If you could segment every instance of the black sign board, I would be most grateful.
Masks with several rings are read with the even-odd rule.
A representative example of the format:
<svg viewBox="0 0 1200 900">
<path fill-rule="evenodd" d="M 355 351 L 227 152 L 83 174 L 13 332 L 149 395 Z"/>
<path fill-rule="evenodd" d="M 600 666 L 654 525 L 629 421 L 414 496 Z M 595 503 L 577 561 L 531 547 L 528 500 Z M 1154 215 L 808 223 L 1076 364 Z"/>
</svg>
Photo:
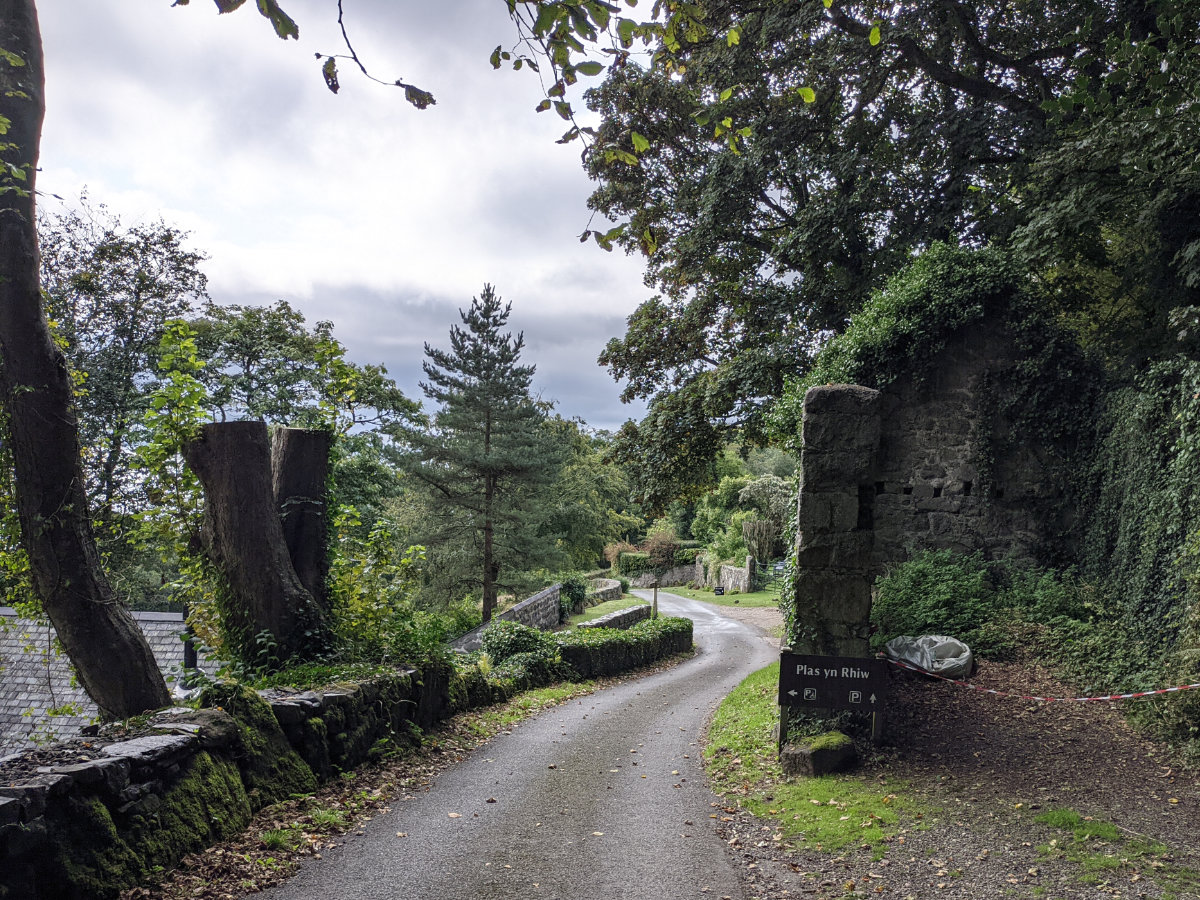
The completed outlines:
<svg viewBox="0 0 1200 900">
<path fill-rule="evenodd" d="M 846 709 L 864 712 L 879 712 L 886 702 L 888 682 L 887 661 L 871 658 L 854 658 L 802 655 L 784 652 L 781 656 L 779 702 L 781 706 L 818 708 L 823 709 Z"/>
</svg>

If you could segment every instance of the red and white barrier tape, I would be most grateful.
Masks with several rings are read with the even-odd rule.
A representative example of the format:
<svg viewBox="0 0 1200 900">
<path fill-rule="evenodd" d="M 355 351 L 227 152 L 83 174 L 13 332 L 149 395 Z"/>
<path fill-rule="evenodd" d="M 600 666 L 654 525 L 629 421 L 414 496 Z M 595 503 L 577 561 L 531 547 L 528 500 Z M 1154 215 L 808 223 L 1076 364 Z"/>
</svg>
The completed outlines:
<svg viewBox="0 0 1200 900">
<path fill-rule="evenodd" d="M 997 696 L 1044 702 L 1086 702 L 1109 701 L 1137 699 L 1200 688 L 1200 683 L 1129 693 L 1089 697 L 1075 697 L 1067 698 L 1026 695 L 984 688 L 965 681 L 949 678 L 925 670 L 917 666 L 895 659 L 884 657 L 886 661 L 900 668 L 952 683 L 973 690 Z"/>
</svg>

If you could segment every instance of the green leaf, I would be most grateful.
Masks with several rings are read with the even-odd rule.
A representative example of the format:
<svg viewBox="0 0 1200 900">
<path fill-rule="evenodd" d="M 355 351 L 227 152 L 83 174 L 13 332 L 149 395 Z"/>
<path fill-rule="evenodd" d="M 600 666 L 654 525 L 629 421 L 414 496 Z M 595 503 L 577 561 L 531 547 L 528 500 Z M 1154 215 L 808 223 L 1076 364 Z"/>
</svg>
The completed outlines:
<svg viewBox="0 0 1200 900">
<path fill-rule="evenodd" d="M 643 251 L 648 257 L 652 255 L 658 250 L 658 243 L 656 234 L 652 228 L 646 228 L 641 235 L 640 243 Z"/>
<path fill-rule="evenodd" d="M 537 18 L 535 21 L 533 30 L 534 34 L 539 36 L 547 34 L 562 13 L 562 6 L 558 3 L 547 3 L 540 6 Z"/>
<path fill-rule="evenodd" d="M 432 94 L 413 85 L 397 82 L 397 85 L 403 87 L 405 92 L 405 99 L 417 108 L 422 110 L 431 105 L 435 105 L 436 101 Z"/>
<path fill-rule="evenodd" d="M 731 87 L 723 90 L 720 94 L 719 98 L 722 103 L 730 99 L 733 93 L 733 88 Z"/>
<path fill-rule="evenodd" d="M 740 42 L 740 29 L 736 27 L 731 28 L 726 37 L 727 42 L 727 46 L 732 47 L 738 45 Z"/>
<path fill-rule="evenodd" d="M 872 27 L 869 36 L 869 42 L 871 46 L 877 46 L 881 41 L 881 34 L 880 27 L 877 25 Z"/>
<path fill-rule="evenodd" d="M 536 112 L 542 112 L 551 109 L 551 100 L 547 98 L 541 101 L 535 109 Z"/>
<path fill-rule="evenodd" d="M 824 5 L 826 9 L 832 8 L 833 0 L 823 0 Z"/>
<path fill-rule="evenodd" d="M 797 89 L 797 92 L 804 102 L 809 104 L 815 102 L 816 98 L 816 92 L 810 87 L 805 86 Z"/>
<path fill-rule="evenodd" d="M 603 63 L 594 61 L 587 61 L 579 63 L 576 67 L 576 71 L 586 76 L 595 76 L 600 74 L 604 69 Z"/>
<path fill-rule="evenodd" d="M 638 159 L 635 155 L 616 147 L 605 148 L 604 155 L 605 162 L 619 161 L 632 166 L 638 166 Z"/>
<path fill-rule="evenodd" d="M 650 142 L 642 135 L 637 132 L 631 132 L 631 138 L 632 144 L 636 153 L 642 153 L 650 148 Z"/>
<path fill-rule="evenodd" d="M 602 2 L 586 2 L 586 6 L 598 28 L 603 30 L 607 29 L 610 19 L 610 11 L 606 5 Z"/>
<path fill-rule="evenodd" d="M 636 27 L 636 23 L 632 20 L 623 18 L 619 20 L 617 28 L 617 35 L 623 46 L 629 47 L 632 43 Z"/>
<path fill-rule="evenodd" d="M 230 13 L 234 11 L 244 4 L 246 0 L 214 0 L 220 14 Z"/>
<path fill-rule="evenodd" d="M 278 37 L 285 40 L 291 38 L 298 40 L 299 36 L 299 27 L 280 7 L 277 0 L 257 0 L 258 9 L 262 15 L 270 20 Z"/>
<path fill-rule="evenodd" d="M 328 88 L 332 93 L 337 94 L 339 90 L 339 85 L 337 68 L 335 59 L 332 57 L 328 57 L 322 66 L 322 75 Z"/>
<path fill-rule="evenodd" d="M 501 46 L 497 46 L 490 56 L 489 60 L 493 68 L 496 69 L 500 68 L 501 62 Z"/>
<path fill-rule="evenodd" d="M 572 115 L 572 108 L 569 102 L 562 101 L 554 101 L 553 105 L 556 112 L 563 120 L 570 120 Z"/>
<path fill-rule="evenodd" d="M 697 124 L 701 126 L 705 126 L 709 124 L 711 120 L 711 115 L 709 110 L 703 109 L 692 114 L 692 117 Z"/>
</svg>

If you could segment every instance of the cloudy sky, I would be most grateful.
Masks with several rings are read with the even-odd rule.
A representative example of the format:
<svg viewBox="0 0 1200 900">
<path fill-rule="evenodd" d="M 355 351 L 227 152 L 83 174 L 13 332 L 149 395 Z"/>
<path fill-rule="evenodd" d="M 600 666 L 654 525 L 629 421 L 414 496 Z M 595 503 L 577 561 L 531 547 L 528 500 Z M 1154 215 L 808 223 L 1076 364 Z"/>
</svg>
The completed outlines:
<svg viewBox="0 0 1200 900">
<path fill-rule="evenodd" d="M 487 58 L 497 43 L 508 47 L 516 37 L 502 0 L 345 0 L 347 27 L 361 59 L 383 80 L 403 79 L 433 91 L 438 104 L 422 113 L 405 103 L 399 90 L 370 83 L 341 61 L 341 94 L 327 91 L 313 53 L 342 51 L 334 0 L 284 0 L 282 5 L 300 25 L 300 41 L 281 42 L 249 1 L 240 11 L 219 17 L 210 0 L 172 9 L 170 0 L 50 0 L 39 4 L 47 69 L 47 108 L 38 188 L 71 201 L 83 188 L 128 223 L 158 219 L 192 232 L 192 246 L 206 253 L 210 295 L 220 302 L 266 304 L 283 297 L 304 311 L 310 322 L 328 318 L 355 361 L 385 364 L 404 390 L 417 398 L 423 342 L 446 347 L 449 327 L 486 281 L 514 305 L 510 325 L 526 334 L 525 361 L 537 364 L 536 389 L 566 416 L 579 416 L 595 427 L 613 428 L 644 410 L 618 402 L 619 387 L 595 361 L 606 340 L 623 333 L 625 318 L 650 292 L 642 285 L 640 260 L 577 241 L 588 222 L 586 199 L 592 188 L 579 163 L 579 144 L 555 145 L 565 126 L 553 113 L 534 114 L 542 92 L 531 72 L 493 71 Z"/>
</svg>

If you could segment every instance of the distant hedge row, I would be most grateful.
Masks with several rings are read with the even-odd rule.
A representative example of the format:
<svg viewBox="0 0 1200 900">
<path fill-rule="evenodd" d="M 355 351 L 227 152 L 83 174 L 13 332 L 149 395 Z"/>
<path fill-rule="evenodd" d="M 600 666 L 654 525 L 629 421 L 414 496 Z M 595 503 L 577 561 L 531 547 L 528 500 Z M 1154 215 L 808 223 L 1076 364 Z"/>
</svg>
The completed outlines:
<svg viewBox="0 0 1200 900">
<path fill-rule="evenodd" d="M 618 556 L 617 569 L 622 577 L 633 578 L 654 572 L 649 553 L 641 551 L 625 551 Z M 675 565 L 680 566 L 694 564 L 700 554 L 704 551 L 704 547 L 693 547 L 681 546 L 675 552 L 673 558 Z"/>
<path fill-rule="evenodd" d="M 600 628 L 586 629 L 555 635 L 505 620 L 495 621 L 482 635 L 482 650 L 487 656 L 487 663 L 478 657 L 474 664 L 459 668 L 457 679 L 462 682 L 460 689 L 465 695 L 483 694 L 488 691 L 502 696 L 561 680 L 575 679 L 580 680 L 619 673 L 673 654 L 690 650 L 692 646 L 692 623 L 690 619 L 662 617 L 656 620 L 645 620 L 626 630 Z"/>
</svg>

